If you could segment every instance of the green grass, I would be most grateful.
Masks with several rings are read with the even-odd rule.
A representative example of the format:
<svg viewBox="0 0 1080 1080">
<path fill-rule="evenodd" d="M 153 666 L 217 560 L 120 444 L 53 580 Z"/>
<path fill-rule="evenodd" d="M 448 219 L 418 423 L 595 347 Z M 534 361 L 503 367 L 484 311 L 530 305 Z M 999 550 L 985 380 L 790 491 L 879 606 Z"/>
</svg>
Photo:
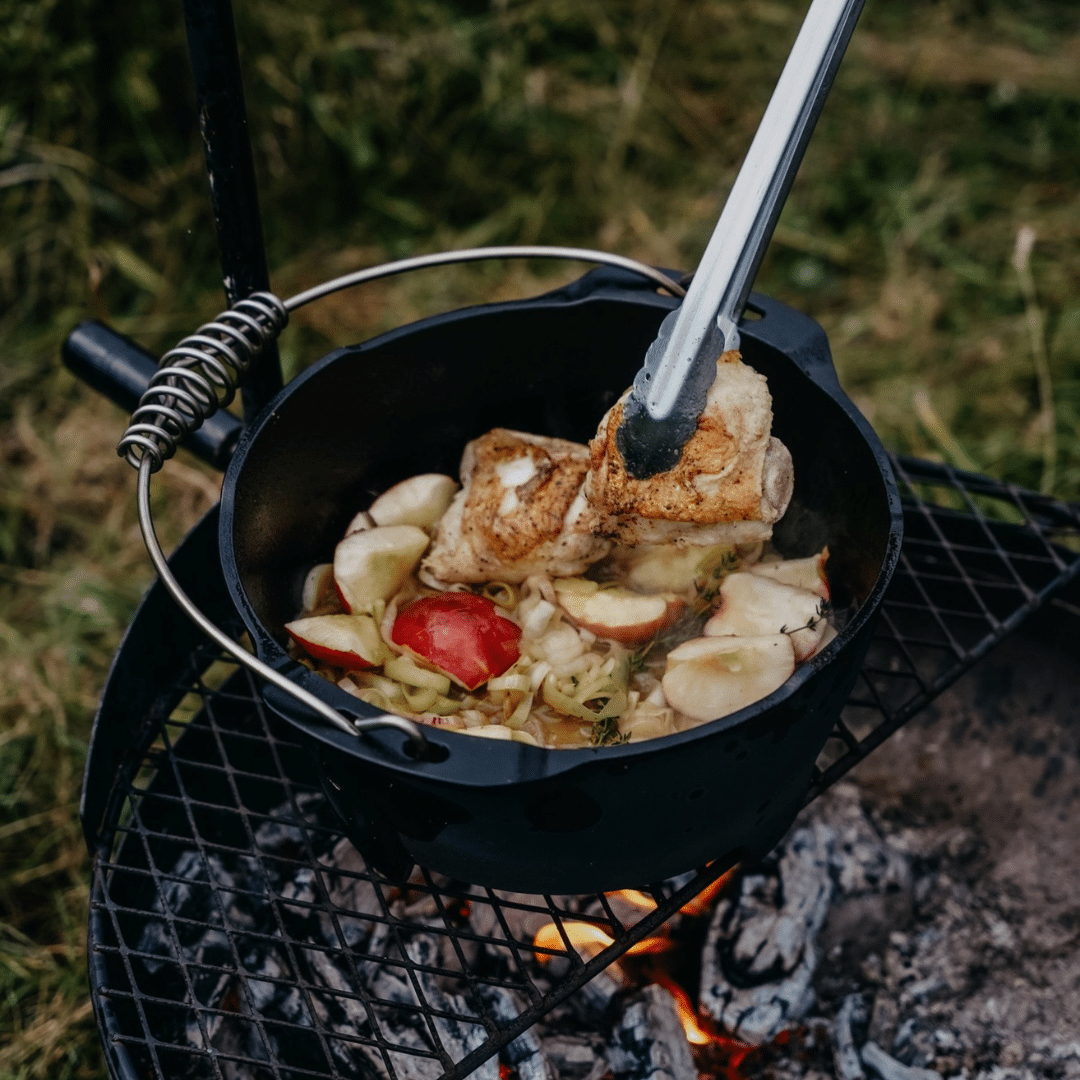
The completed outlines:
<svg viewBox="0 0 1080 1080">
<path fill-rule="evenodd" d="M 58 367 L 59 342 L 79 318 L 101 317 L 159 351 L 220 307 L 215 246 L 191 105 L 179 8 L 116 0 L 64 6 L 55 0 L 0 0 L 0 1031 L 0 1078 L 103 1076 L 83 972 L 88 865 L 75 814 L 89 725 L 112 652 L 150 575 L 135 524 L 131 473 L 112 453 L 124 419 Z M 705 0 L 681 5 L 633 0 L 399 0 L 357 5 L 236 1 L 272 282 L 285 295 L 335 272 L 419 251 L 502 242 L 582 243 L 685 269 L 696 263 L 792 40 L 804 5 L 793 0 Z M 828 330 L 843 382 L 890 445 L 1080 499 L 1080 13 L 1073 2 L 982 0 L 870 0 L 759 277 L 758 287 L 813 314 Z M 581 269 L 514 265 L 435 271 L 336 297 L 301 313 L 281 343 L 290 374 L 330 348 L 436 310 L 544 289 Z M 177 459 L 157 483 L 163 537 L 174 543 L 214 498 L 214 478 L 188 458 Z M 1014 259 L 1025 229 L 1034 233 L 1026 261 Z"/>
</svg>

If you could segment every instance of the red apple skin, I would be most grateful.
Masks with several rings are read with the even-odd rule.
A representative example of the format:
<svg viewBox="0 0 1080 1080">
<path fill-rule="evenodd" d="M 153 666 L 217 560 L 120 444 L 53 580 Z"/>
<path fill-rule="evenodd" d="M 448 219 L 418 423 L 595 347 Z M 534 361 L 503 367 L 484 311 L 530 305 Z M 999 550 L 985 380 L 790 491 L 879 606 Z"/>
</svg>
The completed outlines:
<svg viewBox="0 0 1080 1080">
<path fill-rule="evenodd" d="M 447 675 L 457 684 L 471 691 L 509 669 L 518 660 L 521 628 L 500 614 L 497 605 L 486 598 L 467 592 L 446 592 L 435 596 L 423 597 L 404 608 L 396 618 L 391 633 L 392 640 L 417 658 Z"/>
<path fill-rule="evenodd" d="M 345 615 L 330 615 L 305 618 L 286 624 L 285 629 L 293 640 L 312 658 L 348 670 L 370 670 L 382 663 L 384 657 L 373 649 L 367 648 L 354 626 L 353 620 L 364 617 Z M 368 620 L 377 640 L 378 630 L 372 619 Z M 354 644 L 355 648 L 334 647 L 350 642 Z"/>
<path fill-rule="evenodd" d="M 673 593 L 651 594 L 640 594 L 619 586 L 608 589 L 601 589 L 587 595 L 556 589 L 556 597 L 560 606 L 574 624 L 601 637 L 629 646 L 635 646 L 645 643 L 674 623 L 686 607 L 686 601 Z"/>
</svg>

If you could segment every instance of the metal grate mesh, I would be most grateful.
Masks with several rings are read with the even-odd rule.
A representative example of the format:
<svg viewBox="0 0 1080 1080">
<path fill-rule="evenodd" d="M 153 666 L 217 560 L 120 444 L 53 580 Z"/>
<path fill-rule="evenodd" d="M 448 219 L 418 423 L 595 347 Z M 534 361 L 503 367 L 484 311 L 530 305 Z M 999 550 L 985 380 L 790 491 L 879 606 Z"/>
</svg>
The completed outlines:
<svg viewBox="0 0 1080 1080">
<path fill-rule="evenodd" d="M 251 680 L 207 647 L 192 650 L 185 673 L 145 716 L 143 744 L 120 777 L 95 861 L 90 920 L 91 974 L 99 1022 L 114 1076 L 177 1078 L 431 1077 L 498 1076 L 496 1052 L 506 1066 L 519 1066 L 529 1055 L 528 1028 L 592 980 L 727 871 L 720 863 L 647 890 L 654 906 L 627 907 L 607 897 L 522 896 L 448 881 L 418 869 L 406 888 L 392 888 L 370 872 L 340 834 L 303 747 L 263 709 Z M 901 562 L 883 607 L 875 640 L 852 697 L 819 762 L 808 798 L 819 795 L 1080 571 L 1080 508 L 935 464 L 900 457 L 893 461 L 905 500 L 906 534 Z M 611 941 L 599 954 L 570 945 L 569 923 L 588 923 Z M 534 933 L 545 922 L 556 928 L 544 947 L 534 947 Z"/>
</svg>

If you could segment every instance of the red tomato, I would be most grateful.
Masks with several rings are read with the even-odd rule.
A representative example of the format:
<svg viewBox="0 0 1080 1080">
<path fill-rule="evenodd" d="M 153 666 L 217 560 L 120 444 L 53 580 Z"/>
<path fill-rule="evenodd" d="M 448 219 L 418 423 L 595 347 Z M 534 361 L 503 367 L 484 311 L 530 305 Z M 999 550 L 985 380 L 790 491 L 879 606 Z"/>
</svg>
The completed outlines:
<svg viewBox="0 0 1080 1080">
<path fill-rule="evenodd" d="M 448 592 L 419 599 L 400 612 L 394 623 L 391 635 L 394 642 L 440 670 L 470 692 L 510 668 L 519 657 L 520 627 L 501 615 L 496 605 L 488 599 L 466 592 Z"/>
</svg>

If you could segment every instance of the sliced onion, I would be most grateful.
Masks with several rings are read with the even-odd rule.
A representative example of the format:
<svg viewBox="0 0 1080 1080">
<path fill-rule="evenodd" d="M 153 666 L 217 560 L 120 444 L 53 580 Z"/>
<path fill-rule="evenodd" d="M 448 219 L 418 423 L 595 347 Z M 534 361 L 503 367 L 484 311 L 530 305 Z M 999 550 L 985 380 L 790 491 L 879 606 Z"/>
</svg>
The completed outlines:
<svg viewBox="0 0 1080 1080">
<path fill-rule="evenodd" d="M 528 720 L 531 712 L 533 701 L 533 695 L 530 693 L 523 697 L 509 717 L 506 718 L 505 725 L 513 729 L 520 729 Z"/>
<path fill-rule="evenodd" d="M 526 613 L 521 613 L 523 634 L 533 637 L 540 637 L 544 632 L 552 616 L 556 610 L 555 606 L 541 597 Z"/>
<path fill-rule="evenodd" d="M 366 703 L 383 712 L 393 712 L 400 711 L 401 707 L 400 699 L 393 704 L 382 691 L 374 688 L 359 688 L 354 695 Z"/>
<path fill-rule="evenodd" d="M 517 595 L 512 586 L 504 582 L 493 582 L 484 585 L 481 591 L 484 596 L 492 601 L 501 608 L 512 611 L 517 604 L 518 600 Z"/>
<path fill-rule="evenodd" d="M 488 680 L 487 686 L 490 691 L 514 691 L 528 694 L 532 689 L 532 683 L 528 675 L 518 672 L 512 672 Z"/>
<path fill-rule="evenodd" d="M 538 690 L 546 677 L 552 670 L 551 665 L 545 660 L 541 660 L 530 667 L 530 689 L 534 692 Z"/>
<path fill-rule="evenodd" d="M 447 694 L 452 683 L 448 676 L 419 666 L 403 655 L 386 661 L 383 668 L 386 676 L 413 687 L 435 690 L 439 694 Z"/>
<path fill-rule="evenodd" d="M 556 685 L 553 677 L 549 676 L 541 686 L 542 699 L 555 710 L 565 715 L 577 717 L 592 722 L 618 716 L 625 710 L 627 703 L 627 693 L 622 690 L 614 692 L 599 711 L 591 709 L 584 703 L 562 692 Z"/>
<path fill-rule="evenodd" d="M 500 740 L 511 740 L 514 733 L 507 727 L 503 725 L 488 725 L 466 728 L 464 732 L 471 735 Z"/>
<path fill-rule="evenodd" d="M 415 689 L 406 686 L 403 690 L 403 695 L 410 709 L 414 712 L 423 712 L 429 710 L 435 703 L 439 696 L 438 689 L 427 687 Z"/>
<path fill-rule="evenodd" d="M 574 628 L 566 624 L 562 624 L 555 629 L 548 631 L 541 640 L 540 644 L 546 658 L 556 668 L 569 663 L 574 660 L 585 652 L 585 648 Z"/>
<path fill-rule="evenodd" d="M 373 672 L 353 672 L 354 676 L 361 686 L 377 690 L 391 699 L 402 697 L 402 687 L 392 680 Z"/>
</svg>

